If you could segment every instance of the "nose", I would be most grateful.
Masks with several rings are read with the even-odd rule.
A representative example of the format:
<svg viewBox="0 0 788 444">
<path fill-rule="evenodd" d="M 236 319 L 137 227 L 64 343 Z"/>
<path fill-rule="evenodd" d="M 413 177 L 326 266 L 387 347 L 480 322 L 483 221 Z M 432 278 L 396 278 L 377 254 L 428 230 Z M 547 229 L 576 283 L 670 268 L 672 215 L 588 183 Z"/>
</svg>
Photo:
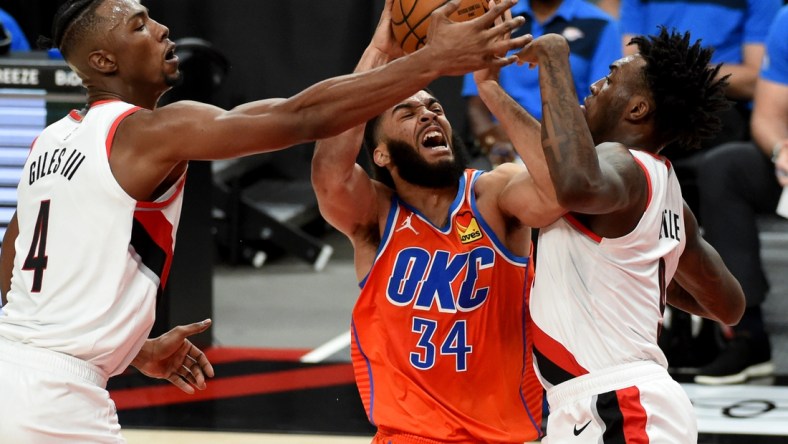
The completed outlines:
<svg viewBox="0 0 788 444">
<path fill-rule="evenodd" d="M 167 26 L 160 23 L 154 21 L 158 27 L 159 26 L 161 29 L 161 40 L 167 40 L 169 37 L 170 30 Z"/>
<path fill-rule="evenodd" d="M 422 122 L 428 122 L 434 120 L 437 116 L 437 114 L 427 108 L 424 108 L 424 109 L 420 115 L 418 119 Z"/>
<path fill-rule="evenodd" d="M 590 91 L 592 95 L 594 95 L 598 94 L 600 87 L 600 82 L 601 82 L 605 79 L 599 79 L 599 80 L 593 83 L 590 87 Z"/>
</svg>

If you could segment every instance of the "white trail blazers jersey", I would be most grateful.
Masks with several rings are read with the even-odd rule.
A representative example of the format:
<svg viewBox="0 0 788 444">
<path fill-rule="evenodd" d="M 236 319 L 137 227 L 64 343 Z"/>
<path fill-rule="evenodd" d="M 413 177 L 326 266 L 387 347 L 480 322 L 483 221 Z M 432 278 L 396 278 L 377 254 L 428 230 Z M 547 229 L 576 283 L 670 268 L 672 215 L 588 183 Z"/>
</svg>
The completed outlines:
<svg viewBox="0 0 788 444">
<path fill-rule="evenodd" d="M 631 362 L 649 360 L 666 367 L 667 361 L 657 342 L 664 309 L 666 284 L 672 279 L 685 244 L 683 208 L 683 199 L 676 176 L 667 159 L 634 150 L 629 150 L 646 174 L 649 190 L 647 207 L 635 229 L 623 237 L 612 239 L 598 237 L 569 214 L 540 231 L 538 256 L 530 309 L 535 324 L 534 339 L 535 360 L 543 385 L 548 388 L 578 376 L 597 370 Z"/>
<path fill-rule="evenodd" d="M 120 373 L 129 365 L 148 336 L 154 322 L 156 296 L 169 271 L 182 200 L 183 177 L 156 202 L 138 202 L 127 194 L 115 180 L 108 161 L 114 135 L 120 121 L 140 108 L 118 101 L 105 101 L 94 104 L 84 117 L 75 112 L 46 128 L 33 144 L 19 183 L 17 216 L 19 228 L 11 287 L 4 315 L 0 316 L 0 336 L 12 341 L 64 353 L 94 364 L 110 376 Z"/>
</svg>

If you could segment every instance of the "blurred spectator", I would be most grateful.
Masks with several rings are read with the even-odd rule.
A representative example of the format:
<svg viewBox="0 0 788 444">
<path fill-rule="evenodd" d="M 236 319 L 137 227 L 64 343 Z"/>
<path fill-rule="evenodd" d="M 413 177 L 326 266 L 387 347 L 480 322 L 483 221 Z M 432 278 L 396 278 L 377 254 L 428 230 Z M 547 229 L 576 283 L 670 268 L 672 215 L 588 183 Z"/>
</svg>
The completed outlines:
<svg viewBox="0 0 788 444">
<path fill-rule="evenodd" d="M 732 108 L 719 114 L 723 121 L 723 128 L 715 138 L 707 140 L 703 145 L 704 150 L 726 142 L 748 140 L 749 118 L 754 89 L 764 51 L 764 42 L 770 25 L 781 5 L 782 0 L 743 0 L 736 2 L 721 2 L 717 0 L 621 0 L 621 22 L 625 54 L 630 54 L 637 49 L 627 44 L 633 35 L 654 34 L 660 24 L 681 31 L 690 31 L 693 37 L 701 40 L 704 46 L 714 48 L 713 64 L 724 63 L 719 76 L 729 75 L 728 97 L 735 103 Z M 669 146 L 662 152 L 676 164 L 676 171 L 682 186 L 685 198 L 697 214 L 696 170 L 698 153 Z"/>
<path fill-rule="evenodd" d="M 512 8 L 512 15 L 523 15 L 527 19 L 524 26 L 514 32 L 515 36 L 529 33 L 536 37 L 549 33 L 561 34 L 568 40 L 571 52 L 570 59 L 575 86 L 579 96 L 584 98 L 592 83 L 608 74 L 610 63 L 621 57 L 621 35 L 617 24 L 612 17 L 597 7 L 583 0 L 522 0 Z M 516 154 L 507 136 L 494 120 L 489 111 L 478 96 L 477 90 L 471 74 L 464 78 L 462 95 L 467 98 L 467 111 L 471 135 L 476 141 L 483 154 L 487 155 L 493 166 L 515 159 Z M 542 109 L 538 78 L 538 69 L 531 69 L 527 66 L 510 65 L 502 69 L 500 75 L 500 85 L 536 119 L 541 119 Z"/>
<path fill-rule="evenodd" d="M 10 46 L 9 48 L 11 52 L 22 51 L 28 51 L 31 49 L 27 38 L 14 18 L 3 10 L 0 8 L 0 29 L 4 28 L 6 36 L 0 35 L 0 42 L 6 38 L 10 38 Z"/>
<path fill-rule="evenodd" d="M 704 46 L 714 48 L 711 64 L 723 63 L 719 76 L 730 75 L 728 94 L 734 106 L 718 115 L 723 121 L 722 130 L 714 137 L 704 141 L 700 152 L 669 145 L 661 152 L 672 161 L 686 201 L 698 217 L 700 225 L 704 226 L 704 212 L 699 209 L 698 168 L 705 151 L 729 142 L 748 140 L 751 105 L 769 27 L 782 4 L 782 0 L 741 0 L 737 2 L 721 2 L 717 0 L 621 0 L 620 18 L 625 55 L 636 51 L 635 47 L 626 45 L 633 35 L 655 34 L 660 24 L 681 31 L 690 31 L 693 39 L 701 39 Z M 719 352 L 718 329 L 716 323 L 698 318 L 693 320 L 685 313 L 668 309 L 664 330 L 660 340 L 672 370 L 684 368 L 693 373 L 716 358 Z"/>
<path fill-rule="evenodd" d="M 621 0 L 586 0 L 591 3 L 596 5 L 605 11 L 613 17 L 618 19 L 620 14 L 620 8 Z"/>
<path fill-rule="evenodd" d="M 773 373 L 770 342 L 763 323 L 761 305 L 770 289 L 760 258 L 760 245 L 756 220 L 757 214 L 774 213 L 781 192 L 788 183 L 788 6 L 783 6 L 772 25 L 766 43 L 766 52 L 755 90 L 751 127 L 753 141 L 729 143 L 709 151 L 702 159 L 698 172 L 699 204 L 703 222 L 705 237 L 718 251 L 727 265 L 740 282 L 747 298 L 747 308 L 741 322 L 733 328 L 733 337 L 714 361 L 700 369 L 695 382 L 710 384 L 740 383 L 751 377 L 764 376 Z"/>
</svg>

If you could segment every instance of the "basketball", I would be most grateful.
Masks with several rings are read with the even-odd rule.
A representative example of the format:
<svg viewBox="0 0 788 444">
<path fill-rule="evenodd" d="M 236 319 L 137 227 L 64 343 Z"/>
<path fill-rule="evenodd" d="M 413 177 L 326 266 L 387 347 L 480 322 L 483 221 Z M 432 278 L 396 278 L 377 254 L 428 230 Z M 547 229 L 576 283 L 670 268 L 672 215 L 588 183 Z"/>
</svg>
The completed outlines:
<svg viewBox="0 0 788 444">
<path fill-rule="evenodd" d="M 430 21 L 430 14 L 436 9 L 448 2 L 447 0 L 394 0 L 391 15 L 392 30 L 395 38 L 406 53 L 410 53 L 425 45 Z M 479 17 L 488 11 L 489 0 L 463 0 L 457 10 L 448 17 L 452 20 L 460 22 Z"/>
</svg>

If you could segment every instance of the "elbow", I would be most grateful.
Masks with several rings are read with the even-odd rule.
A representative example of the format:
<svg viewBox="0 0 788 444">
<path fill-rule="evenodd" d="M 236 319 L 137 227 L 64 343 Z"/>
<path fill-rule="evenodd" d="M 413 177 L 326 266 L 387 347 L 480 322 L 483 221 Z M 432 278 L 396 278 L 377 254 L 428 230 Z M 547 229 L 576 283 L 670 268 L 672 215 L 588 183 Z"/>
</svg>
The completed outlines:
<svg viewBox="0 0 788 444">
<path fill-rule="evenodd" d="M 600 187 L 585 177 L 572 177 L 557 183 L 554 183 L 556 196 L 558 202 L 561 207 L 570 211 L 580 211 L 590 202 L 599 191 Z"/>
<path fill-rule="evenodd" d="M 728 302 L 726 310 L 719 317 L 719 321 L 726 325 L 731 326 L 738 324 L 744 314 L 746 307 L 746 302 L 744 294 L 737 282 L 736 290 Z"/>
</svg>

